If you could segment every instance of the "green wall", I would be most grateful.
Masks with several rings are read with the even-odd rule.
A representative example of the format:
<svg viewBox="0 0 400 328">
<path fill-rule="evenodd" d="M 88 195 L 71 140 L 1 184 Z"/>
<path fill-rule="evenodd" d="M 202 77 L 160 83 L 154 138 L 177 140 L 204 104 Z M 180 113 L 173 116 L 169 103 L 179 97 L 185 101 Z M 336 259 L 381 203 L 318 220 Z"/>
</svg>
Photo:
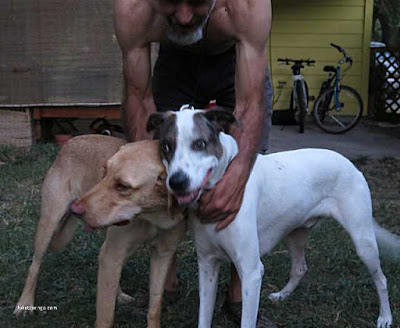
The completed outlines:
<svg viewBox="0 0 400 328">
<path fill-rule="evenodd" d="M 353 58 L 354 62 L 352 69 L 345 74 L 343 84 L 350 85 L 360 92 L 363 98 L 366 113 L 368 96 L 369 58 L 369 44 L 371 39 L 373 0 L 273 0 L 273 17 L 270 40 L 269 53 L 270 64 L 275 93 L 279 82 L 287 82 L 278 101 L 274 104 L 274 109 L 287 109 L 289 105 L 292 82 L 292 72 L 289 66 L 278 65 L 277 59 L 281 57 L 312 59 L 316 60 L 316 65 L 312 67 L 307 67 L 302 71 L 308 83 L 310 96 L 317 97 L 322 82 L 328 74 L 322 71 L 324 65 L 335 65 L 342 55 L 330 45 L 331 41 L 346 48 Z"/>
</svg>

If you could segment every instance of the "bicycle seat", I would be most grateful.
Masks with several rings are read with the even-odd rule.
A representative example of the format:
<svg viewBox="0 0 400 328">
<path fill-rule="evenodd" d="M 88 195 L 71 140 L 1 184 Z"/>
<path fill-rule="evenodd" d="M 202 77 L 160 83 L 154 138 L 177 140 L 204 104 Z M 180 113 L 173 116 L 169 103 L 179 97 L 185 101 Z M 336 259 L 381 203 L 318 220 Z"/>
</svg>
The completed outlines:
<svg viewBox="0 0 400 328">
<path fill-rule="evenodd" d="M 333 66 L 324 66 L 323 70 L 326 72 L 331 72 L 336 73 L 336 68 Z"/>
</svg>

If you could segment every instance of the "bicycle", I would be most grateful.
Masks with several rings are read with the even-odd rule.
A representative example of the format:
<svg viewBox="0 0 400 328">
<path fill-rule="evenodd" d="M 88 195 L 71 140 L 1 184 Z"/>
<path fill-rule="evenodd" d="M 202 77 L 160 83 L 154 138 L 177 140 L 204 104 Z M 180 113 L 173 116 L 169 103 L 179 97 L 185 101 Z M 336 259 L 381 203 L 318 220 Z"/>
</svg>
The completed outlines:
<svg viewBox="0 0 400 328">
<path fill-rule="evenodd" d="M 343 58 L 340 59 L 336 67 L 332 66 L 326 66 L 322 69 L 329 74 L 328 79 L 323 82 L 318 96 L 314 104 L 313 113 L 313 117 L 316 124 L 320 129 L 328 133 L 335 134 L 340 134 L 348 131 L 356 126 L 360 120 L 363 112 L 363 102 L 359 93 L 354 89 L 340 83 L 342 78 L 341 71 L 341 66 L 345 63 L 349 63 L 348 68 L 344 71 L 348 71 L 352 66 L 353 61 L 351 57 L 345 49 L 331 42 L 331 46 L 335 48 L 343 54 Z"/>
<path fill-rule="evenodd" d="M 304 60 L 302 59 L 298 60 L 286 58 L 278 58 L 278 62 L 283 62 L 287 65 L 291 65 L 292 62 L 293 64 L 291 67 L 293 74 L 293 88 L 291 98 L 291 107 L 295 112 L 295 118 L 299 125 L 299 132 L 304 134 L 304 127 L 305 117 L 308 112 L 308 87 L 304 78 L 300 70 L 304 68 L 303 63 L 307 64 L 307 66 L 312 66 L 316 61 L 308 59 Z"/>
</svg>

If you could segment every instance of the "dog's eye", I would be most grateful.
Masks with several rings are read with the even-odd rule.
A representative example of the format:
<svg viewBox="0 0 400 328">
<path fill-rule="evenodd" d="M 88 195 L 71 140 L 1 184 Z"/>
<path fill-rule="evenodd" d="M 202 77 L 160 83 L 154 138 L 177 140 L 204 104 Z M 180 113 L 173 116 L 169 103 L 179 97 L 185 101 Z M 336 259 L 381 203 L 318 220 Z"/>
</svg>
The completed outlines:
<svg viewBox="0 0 400 328">
<path fill-rule="evenodd" d="M 206 141 L 202 139 L 198 139 L 194 141 L 192 145 L 192 149 L 195 150 L 199 150 L 197 151 L 204 150 L 206 147 Z"/>
<path fill-rule="evenodd" d="M 121 183 L 116 183 L 115 185 L 115 189 L 119 191 L 125 191 L 129 189 L 130 187 Z"/>
<path fill-rule="evenodd" d="M 161 140 L 161 151 L 166 154 L 167 153 L 169 153 L 171 149 L 170 145 L 168 141 L 163 140 L 162 142 Z"/>
</svg>

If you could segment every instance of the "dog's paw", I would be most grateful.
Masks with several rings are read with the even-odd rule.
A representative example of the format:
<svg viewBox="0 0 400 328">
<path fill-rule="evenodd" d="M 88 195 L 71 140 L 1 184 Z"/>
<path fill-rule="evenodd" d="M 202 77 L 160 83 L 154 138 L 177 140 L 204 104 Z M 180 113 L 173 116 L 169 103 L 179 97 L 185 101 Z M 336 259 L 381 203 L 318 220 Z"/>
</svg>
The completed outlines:
<svg viewBox="0 0 400 328">
<path fill-rule="evenodd" d="M 134 303 L 135 301 L 135 299 L 131 296 L 121 291 L 120 291 L 117 296 L 117 302 L 121 304 L 127 304 Z"/>
<path fill-rule="evenodd" d="M 377 321 L 377 328 L 390 328 L 392 324 L 393 319 L 391 314 L 387 314 L 389 315 L 383 315 L 379 316 L 379 317 Z"/>
<path fill-rule="evenodd" d="M 19 301 L 16 306 L 14 310 L 13 314 L 18 317 L 25 317 L 27 314 L 30 315 L 34 312 L 33 310 L 34 304 L 33 300 L 31 301 Z"/>
<path fill-rule="evenodd" d="M 290 293 L 291 292 L 278 292 L 276 293 L 271 293 L 268 297 L 271 301 L 276 302 L 282 301 L 289 297 Z"/>
</svg>

